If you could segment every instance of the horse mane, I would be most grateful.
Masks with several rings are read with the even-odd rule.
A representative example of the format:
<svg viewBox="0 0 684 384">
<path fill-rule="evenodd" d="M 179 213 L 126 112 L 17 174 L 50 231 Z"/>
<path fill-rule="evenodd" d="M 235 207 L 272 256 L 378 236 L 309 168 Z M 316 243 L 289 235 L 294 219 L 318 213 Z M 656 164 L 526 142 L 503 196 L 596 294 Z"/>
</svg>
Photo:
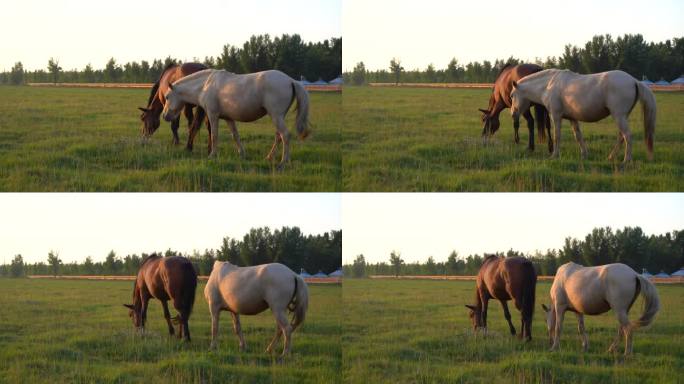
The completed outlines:
<svg viewBox="0 0 684 384">
<path fill-rule="evenodd" d="M 507 69 L 514 66 L 514 64 L 510 62 L 507 62 L 501 69 L 497 75 L 497 78 Z"/>
<path fill-rule="evenodd" d="M 488 261 L 492 259 L 498 259 L 499 257 L 498 255 L 494 254 L 487 254 L 483 255 L 485 256 L 483 260 L 483 264 Z"/>
<path fill-rule="evenodd" d="M 144 266 L 148 261 L 152 259 L 156 259 L 161 257 L 160 255 L 156 253 L 152 253 L 152 254 L 148 256 L 148 257 L 144 259 L 140 265 L 140 267 Z"/>
<path fill-rule="evenodd" d="M 150 107 L 152 102 L 156 96 L 159 88 L 161 79 L 166 72 L 171 68 L 175 66 L 177 66 L 177 64 L 173 63 L 169 63 L 162 71 L 159 77 L 152 87 L 148 101 L 147 107 L 149 108 Z"/>
</svg>

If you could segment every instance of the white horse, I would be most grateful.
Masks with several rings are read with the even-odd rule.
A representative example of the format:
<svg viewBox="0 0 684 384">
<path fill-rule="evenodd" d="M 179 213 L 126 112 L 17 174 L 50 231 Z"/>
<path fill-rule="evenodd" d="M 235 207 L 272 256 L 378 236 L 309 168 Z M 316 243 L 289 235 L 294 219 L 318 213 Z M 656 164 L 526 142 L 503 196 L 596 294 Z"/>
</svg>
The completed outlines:
<svg viewBox="0 0 684 384">
<path fill-rule="evenodd" d="M 308 126 L 309 101 L 307 92 L 301 84 L 280 71 L 271 70 L 248 74 L 235 74 L 222 70 L 207 69 L 187 76 L 169 85 L 169 89 L 164 96 L 166 101 L 163 111 L 164 120 L 171 121 L 178 117 L 185 105 L 191 101 L 205 109 L 211 130 L 210 141 L 210 158 L 217 155 L 218 118 L 226 120 L 232 132 L 240 157 L 244 157 L 244 149 L 240 140 L 235 121 L 252 122 L 268 114 L 276 128 L 275 142 L 266 158 L 271 161 L 280 140 L 284 143 L 280 168 L 289 161 L 290 153 L 289 147 L 290 134 L 285 124 L 285 116 L 294 100 L 297 100 L 296 128 L 300 138 L 304 139 L 309 135 Z M 193 130 L 189 140 L 191 144 L 198 130 Z"/>
<path fill-rule="evenodd" d="M 582 158 L 587 158 L 587 150 L 578 122 L 595 122 L 611 115 L 616 122 L 619 129 L 617 142 L 609 155 L 609 160 L 613 158 L 622 143 L 626 143 L 623 164 L 631 160 L 631 134 L 628 124 L 628 117 L 637 101 L 641 102 L 644 118 L 645 139 L 647 146 L 649 159 L 653 158 L 653 141 L 656 117 L 656 108 L 655 97 L 649 88 L 625 72 L 619 71 L 611 71 L 586 75 L 580 75 L 567 70 L 548 69 L 526 76 L 518 82 L 513 82 L 513 90 L 511 94 L 512 104 L 511 111 L 516 121 L 520 114 L 528 110 L 532 102 L 544 105 L 548 111 L 555 128 L 555 144 L 551 158 L 559 157 L 561 118 L 570 120 L 576 140 L 580 146 Z"/>
<path fill-rule="evenodd" d="M 609 348 L 609 352 L 614 352 L 622 336 L 625 336 L 625 356 L 632 353 L 632 332 L 636 329 L 651 324 L 660 306 L 659 298 L 655 286 L 646 278 L 638 274 L 629 266 L 619 263 L 593 267 L 586 267 L 570 262 L 561 266 L 557 271 L 550 292 L 551 300 L 550 309 L 542 303 L 542 307 L 546 313 L 547 325 L 552 351 L 558 349 L 564 313 L 569 310 L 576 313 L 578 321 L 578 329 L 582 342 L 583 351 L 588 351 L 588 341 L 584 326 L 584 314 L 591 315 L 598 315 L 613 309 L 619 323 L 617 336 Z M 628 318 L 628 312 L 640 292 L 644 300 L 644 311 L 638 320 L 630 322 Z"/>
<path fill-rule="evenodd" d="M 308 288 L 303 279 L 286 266 L 278 263 L 274 263 L 248 267 L 239 267 L 227 262 L 215 261 L 213 268 L 204 291 L 205 297 L 208 303 L 212 319 L 212 334 L 211 349 L 216 349 L 217 345 L 219 315 L 222 310 L 230 311 L 232 317 L 234 331 L 239 339 L 239 350 L 244 351 L 246 347 L 240 324 L 240 314 L 249 315 L 257 315 L 270 307 L 276 321 L 276 333 L 266 350 L 270 354 L 281 335 L 285 338 L 282 356 L 289 354 L 291 347 L 291 333 L 304 321 L 308 305 Z M 286 315 L 288 310 L 294 313 L 291 323 Z"/>
</svg>

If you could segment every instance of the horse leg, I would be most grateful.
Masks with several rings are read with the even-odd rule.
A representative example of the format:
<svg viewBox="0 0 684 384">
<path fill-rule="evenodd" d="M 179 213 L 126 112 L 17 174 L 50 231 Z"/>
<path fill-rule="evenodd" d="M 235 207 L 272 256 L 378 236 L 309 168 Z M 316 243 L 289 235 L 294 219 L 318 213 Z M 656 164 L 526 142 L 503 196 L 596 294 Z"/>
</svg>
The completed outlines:
<svg viewBox="0 0 684 384">
<path fill-rule="evenodd" d="M 554 141 L 555 143 L 551 157 L 553 159 L 560 157 L 559 156 L 561 127 L 562 121 L 562 116 L 559 114 L 554 114 L 552 117 L 553 124 L 555 129 L 554 134 Z"/>
<path fill-rule="evenodd" d="M 164 313 L 164 316 L 167 322 L 170 335 L 174 335 L 174 328 L 171 321 L 170 314 L 167 301 L 162 301 L 162 305 Z"/>
<path fill-rule="evenodd" d="M 485 293 L 481 295 L 482 297 L 481 301 L 482 303 L 482 312 L 481 314 L 483 327 L 483 331 L 485 336 L 487 335 L 487 319 L 488 303 L 489 299 L 488 295 Z"/>
<path fill-rule="evenodd" d="M 246 344 L 242 333 L 240 320 L 239 315 L 239 314 L 232 312 L 231 312 L 233 324 L 233 328 L 235 333 L 238 337 L 239 341 L 239 350 L 240 352 L 244 352 L 246 348 Z"/>
<path fill-rule="evenodd" d="M 625 310 L 618 310 L 620 311 L 615 311 L 618 321 L 620 325 L 620 332 L 625 338 L 625 348 L 624 355 L 626 356 L 632 354 L 632 332 L 629 321 L 627 311 Z M 617 345 L 619 338 L 615 344 Z M 612 349 L 615 350 L 615 348 Z"/>
<path fill-rule="evenodd" d="M 283 148 L 281 161 L 278 166 L 278 170 L 282 170 L 285 165 L 289 162 L 290 158 L 290 150 L 289 146 L 290 142 L 290 134 L 285 124 L 284 117 L 282 116 L 272 116 L 272 120 L 283 143 Z"/>
<path fill-rule="evenodd" d="M 618 132 L 617 137 L 617 141 L 610 153 L 608 157 L 609 160 L 613 160 L 614 157 L 617 152 L 622 145 L 624 138 L 621 132 Z"/>
<path fill-rule="evenodd" d="M 276 321 L 283 335 L 284 339 L 284 346 L 281 358 L 289 354 L 291 350 L 291 336 L 292 328 L 289 322 L 284 308 L 280 310 L 274 310 L 273 313 Z"/>
<path fill-rule="evenodd" d="M 173 136 L 173 144 L 175 145 L 179 144 L 178 128 L 179 128 L 180 121 L 180 117 L 178 117 L 171 122 L 171 128 Z"/>
<path fill-rule="evenodd" d="M 184 107 L 184 116 L 185 116 L 188 123 L 188 131 L 190 132 L 192 129 L 192 125 L 194 121 L 193 107 L 194 106 L 190 104 L 186 104 Z"/>
<path fill-rule="evenodd" d="M 622 136 L 625 143 L 625 154 L 623 164 L 627 163 L 627 162 L 631 161 L 632 157 L 632 149 L 631 134 L 628 123 L 627 116 L 614 117 L 617 123 Z"/>
<path fill-rule="evenodd" d="M 275 334 L 272 340 L 269 344 L 266 350 L 267 353 L 272 353 L 273 349 L 277 343 L 280 337 L 281 333 L 280 327 L 277 325 L 276 324 Z"/>
<path fill-rule="evenodd" d="M 280 141 L 280 136 L 276 131 L 274 142 L 270 151 L 266 157 L 265 159 L 269 161 L 269 163 L 272 159 L 275 152 Z"/>
<path fill-rule="evenodd" d="M 218 135 L 218 131 L 219 119 L 218 115 L 214 113 L 208 113 L 210 129 L 210 150 L 209 157 L 212 158 L 217 156 Z"/>
<path fill-rule="evenodd" d="M 619 343 L 623 336 L 623 329 L 621 325 L 618 325 L 617 335 L 609 347 L 607 351 L 611 353 L 616 352 Z"/>
<path fill-rule="evenodd" d="M 231 130 L 233 138 L 235 142 L 240 158 L 243 159 L 245 158 L 245 152 L 238 133 L 235 121 L 233 120 L 228 120 L 228 124 Z"/>
<path fill-rule="evenodd" d="M 193 150 L 194 142 L 195 138 L 201 127 L 203 121 L 205 117 L 205 112 L 201 107 L 197 107 L 197 113 L 194 115 L 192 124 L 190 129 L 189 134 L 188 140 L 186 145 L 186 149 L 190 152 Z"/>
<path fill-rule="evenodd" d="M 571 120 L 571 123 L 575 139 L 580 146 L 581 153 L 581 157 L 583 160 L 587 158 L 587 153 L 588 153 L 585 142 L 584 142 L 582 133 L 580 129 L 579 122 L 576 120 Z"/>
<path fill-rule="evenodd" d="M 554 306 L 556 307 L 551 309 L 556 311 L 556 319 L 554 333 L 554 337 L 553 344 L 550 350 L 553 351 L 558 350 L 560 341 L 560 337 L 562 328 L 562 324 L 566 307 Z"/>
<path fill-rule="evenodd" d="M 525 111 L 523 115 L 527 122 L 528 130 L 529 130 L 528 149 L 530 151 L 534 151 L 535 147 L 534 136 L 534 120 L 531 114 L 529 109 Z"/>
<path fill-rule="evenodd" d="M 552 153 L 554 148 L 554 143 L 553 139 L 551 135 L 551 126 L 550 117 L 549 113 L 545 110 L 544 109 L 544 114 L 543 123 L 546 128 L 546 136 L 548 140 L 548 149 L 549 153 Z"/>
<path fill-rule="evenodd" d="M 146 321 L 147 310 L 150 297 L 149 293 L 147 293 L 143 290 L 141 290 L 141 332 L 145 333 L 144 332 L 144 329 Z"/>
<path fill-rule="evenodd" d="M 500 300 L 504 313 L 505 319 L 507 320 L 509 327 L 511 335 L 516 335 L 516 331 L 512 323 L 511 319 L 511 315 L 507 304 L 505 300 Z"/>
<path fill-rule="evenodd" d="M 212 334 L 210 346 L 210 350 L 216 350 L 217 346 L 218 334 L 219 321 L 220 309 L 215 307 L 210 304 L 210 309 L 212 321 L 212 329 L 211 327 Z"/>
<path fill-rule="evenodd" d="M 587 352 L 588 350 L 588 339 L 585 331 L 584 318 L 583 314 L 579 313 L 576 313 L 578 324 L 578 331 L 582 344 L 583 352 Z"/>
</svg>

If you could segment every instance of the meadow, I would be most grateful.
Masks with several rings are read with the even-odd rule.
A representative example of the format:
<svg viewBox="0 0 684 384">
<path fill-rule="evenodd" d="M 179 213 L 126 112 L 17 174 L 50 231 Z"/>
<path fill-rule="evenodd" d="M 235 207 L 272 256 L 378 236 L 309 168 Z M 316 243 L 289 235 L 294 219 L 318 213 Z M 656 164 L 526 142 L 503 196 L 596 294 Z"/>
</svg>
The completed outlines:
<svg viewBox="0 0 684 384">
<path fill-rule="evenodd" d="M 277 162 L 269 162 L 264 159 L 274 140 L 275 129 L 267 116 L 254 123 L 237 123 L 246 154 L 244 161 L 239 158 L 228 125 L 222 120 L 219 131 L 219 154 L 217 159 L 207 159 L 207 133 L 205 125 L 196 139 L 194 151 L 190 153 L 185 150 L 188 123 L 182 118 L 179 130 L 181 145 L 173 146 L 170 125 L 164 121 L 148 143 L 143 144 L 140 138 L 141 127 L 139 106 L 145 106 L 149 93 L 147 89 L 62 88 L 17 87 L 1 86 L 0 94 L 0 191 L 322 191 L 339 191 L 341 187 L 341 159 L 340 144 L 341 116 L 341 94 L 310 92 L 310 120 L 313 125 L 311 137 L 304 141 L 296 139 L 293 110 L 288 114 L 287 123 L 293 136 L 291 143 L 291 163 L 282 171 L 276 171 Z M 280 146 L 276 159 L 280 159 Z"/>
<path fill-rule="evenodd" d="M 293 335 L 292 356 L 279 363 L 276 356 L 264 353 L 276 327 L 269 310 L 256 316 L 243 316 L 241 320 L 247 347 L 246 353 L 239 353 L 237 339 L 233 332 L 229 313 L 222 312 L 219 328 L 220 338 L 217 352 L 209 352 L 211 318 L 203 295 L 204 283 L 198 285 L 194 311 L 190 319 L 191 343 L 184 343 L 168 335 L 161 305 L 157 300 L 150 303 L 145 335 L 137 334 L 122 304 L 131 302 L 132 281 L 85 281 L 63 280 L 0 279 L 0 383 L 110 383 L 133 382 L 158 383 L 340 383 L 341 357 L 341 288 L 339 284 L 310 285 L 310 305 L 306 321 Z"/>
<path fill-rule="evenodd" d="M 505 110 L 500 114 L 501 128 L 486 145 L 481 139 L 482 125 L 478 108 L 486 108 L 491 91 L 487 89 L 448 89 L 345 87 L 343 95 L 344 124 L 343 137 L 343 190 L 348 191 L 679 191 L 684 189 L 684 92 L 656 92 L 658 110 L 655 137 L 655 161 L 647 161 L 640 104 L 630 115 L 630 124 L 633 140 L 633 161 L 623 169 L 620 164 L 624 151 L 619 155 L 619 161 L 609 161 L 607 157 L 615 142 L 618 130 L 611 117 L 596 123 L 580 124 L 590 153 L 588 159 L 582 162 L 569 122 L 564 121 L 561 131 L 561 157 L 557 160 L 549 160 L 546 145 L 537 143 L 534 153 L 527 152 L 528 133 L 526 123 L 521 119 L 520 144 L 514 144 L 510 109 Z"/>
<path fill-rule="evenodd" d="M 589 351 L 582 354 L 575 316 L 566 314 L 559 352 L 548 352 L 549 345 L 540 303 L 548 303 L 549 282 L 540 282 L 537 287 L 537 302 L 532 332 L 533 340 L 527 344 L 510 335 L 499 302 L 490 302 L 488 317 L 489 334 L 486 338 L 474 334 L 464 304 L 472 304 L 474 297 L 474 281 L 454 281 L 345 279 L 343 289 L 343 380 L 347 383 L 593 383 L 681 383 L 681 373 L 684 368 L 684 302 L 682 285 L 657 285 L 662 308 L 651 328 L 638 330 L 634 337 L 634 354 L 627 358 L 606 352 L 616 333 L 617 323 L 612 313 L 584 318 L 589 341 Z M 642 300 L 638 299 L 629 315 L 631 320 L 640 313 Z M 520 329 L 520 313 L 511 306 L 513 324 Z"/>
</svg>

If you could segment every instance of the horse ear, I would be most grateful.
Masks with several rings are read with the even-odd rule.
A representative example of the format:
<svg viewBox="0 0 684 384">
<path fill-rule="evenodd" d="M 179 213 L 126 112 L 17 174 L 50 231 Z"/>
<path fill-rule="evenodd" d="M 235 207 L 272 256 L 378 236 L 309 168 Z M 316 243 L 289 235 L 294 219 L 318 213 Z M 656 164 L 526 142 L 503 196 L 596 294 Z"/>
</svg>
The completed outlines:
<svg viewBox="0 0 684 384">
<path fill-rule="evenodd" d="M 518 85 L 516 81 L 513 81 L 512 84 L 513 89 L 517 89 Z"/>
<path fill-rule="evenodd" d="M 477 310 L 476 309 L 474 306 L 470 305 L 467 305 L 466 303 L 465 307 L 473 311 Z"/>
<path fill-rule="evenodd" d="M 478 108 L 478 110 L 484 114 L 488 115 L 490 112 L 489 110 L 485 110 L 485 109 Z"/>
<path fill-rule="evenodd" d="M 173 86 L 172 83 L 169 83 L 169 85 L 168 83 L 169 89 L 173 90 Z"/>
<path fill-rule="evenodd" d="M 545 312 L 549 312 L 549 308 L 544 304 L 542 303 L 541 305 L 543 309 Z"/>
<path fill-rule="evenodd" d="M 139 110 L 143 112 L 148 112 L 149 110 L 149 109 L 141 107 L 138 107 Z"/>
<path fill-rule="evenodd" d="M 134 306 L 130 304 L 123 304 L 123 306 L 129 309 L 133 310 L 134 308 Z"/>
</svg>

